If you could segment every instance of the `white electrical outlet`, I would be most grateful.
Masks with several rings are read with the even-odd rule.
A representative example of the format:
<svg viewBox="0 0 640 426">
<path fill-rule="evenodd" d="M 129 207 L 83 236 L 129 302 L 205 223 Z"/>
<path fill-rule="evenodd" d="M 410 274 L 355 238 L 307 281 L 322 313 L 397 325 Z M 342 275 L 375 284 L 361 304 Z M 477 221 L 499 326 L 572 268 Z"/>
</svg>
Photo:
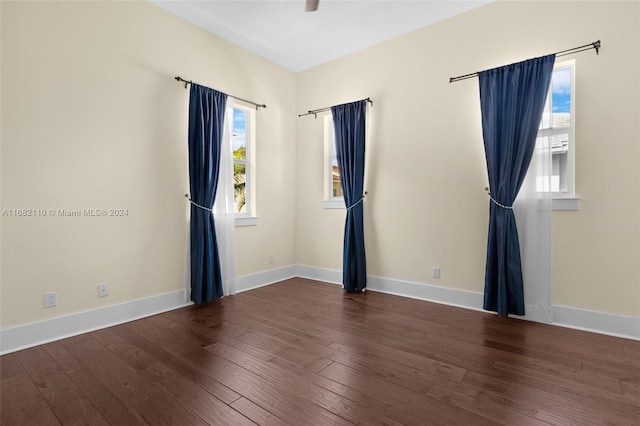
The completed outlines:
<svg viewBox="0 0 640 426">
<path fill-rule="evenodd" d="M 44 294 L 44 306 L 48 308 L 49 307 L 53 307 L 57 305 L 57 292 L 49 292 Z"/>
<path fill-rule="evenodd" d="M 433 267 L 433 278 L 440 278 L 440 267 Z"/>
<path fill-rule="evenodd" d="M 98 295 L 99 297 L 103 297 L 108 296 L 108 284 L 106 283 L 102 283 L 98 285 Z"/>
<path fill-rule="evenodd" d="M 273 264 L 274 262 L 274 255 L 270 255 L 269 258 L 269 264 Z"/>
</svg>

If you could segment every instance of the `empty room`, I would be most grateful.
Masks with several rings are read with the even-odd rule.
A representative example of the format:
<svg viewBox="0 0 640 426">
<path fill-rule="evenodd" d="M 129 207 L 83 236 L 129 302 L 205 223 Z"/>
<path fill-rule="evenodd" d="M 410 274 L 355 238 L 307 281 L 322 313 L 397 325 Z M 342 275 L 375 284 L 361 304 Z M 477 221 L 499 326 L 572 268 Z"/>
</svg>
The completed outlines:
<svg viewBox="0 0 640 426">
<path fill-rule="evenodd" d="M 41 1 L 0 0 L 0 424 L 8 425 L 640 425 L 640 1 L 387 0 Z"/>
</svg>

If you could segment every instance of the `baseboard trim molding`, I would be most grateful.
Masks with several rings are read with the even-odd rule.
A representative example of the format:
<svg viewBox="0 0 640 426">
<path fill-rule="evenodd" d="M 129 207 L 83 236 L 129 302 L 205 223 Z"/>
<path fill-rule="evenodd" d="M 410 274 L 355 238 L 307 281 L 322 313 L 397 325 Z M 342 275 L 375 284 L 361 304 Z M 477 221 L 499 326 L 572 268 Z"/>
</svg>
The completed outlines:
<svg viewBox="0 0 640 426">
<path fill-rule="evenodd" d="M 340 285 L 342 285 L 342 271 L 338 270 L 319 268 L 302 265 L 297 265 L 296 270 L 296 276 L 302 278 L 325 282 Z"/>
<path fill-rule="evenodd" d="M 475 310 L 482 311 L 483 298 L 483 294 L 468 291 L 451 289 L 430 284 L 397 279 L 372 276 L 367 276 L 367 290 L 390 294 L 452 306 Z"/>
<path fill-rule="evenodd" d="M 553 311 L 554 325 L 615 336 L 640 340 L 640 318 L 615 314 L 601 312 L 560 305 L 553 305 Z"/>
<path fill-rule="evenodd" d="M 482 310 L 483 295 L 479 293 L 450 289 L 429 284 L 399 279 L 381 277 L 369 275 L 367 277 L 367 291 L 373 291 L 442 304 L 476 310 Z M 342 271 L 299 265 L 297 269 L 297 276 L 304 278 L 327 282 L 335 284 L 342 285 Z"/>
<path fill-rule="evenodd" d="M 184 289 L 109 306 L 0 330 L 0 355 L 120 324 L 190 305 L 187 301 L 187 293 Z M 446 288 L 430 284 L 375 276 L 368 276 L 367 290 L 390 294 L 475 310 L 482 311 L 483 295 L 479 293 Z M 553 306 L 554 325 L 631 339 L 640 340 L 640 318 L 594 311 L 558 305 Z M 294 277 L 298 277 L 342 285 L 342 271 L 301 265 L 288 266 L 239 277 L 236 283 L 238 293 L 265 286 Z"/>
<path fill-rule="evenodd" d="M 390 294 L 485 312 L 482 308 L 483 304 L 483 294 L 474 292 L 446 288 L 424 283 L 384 277 L 368 276 L 367 290 Z M 640 340 L 640 318 L 613 314 L 559 305 L 552 305 L 553 319 L 552 325 L 570 328 L 631 339 Z M 296 274 L 300 277 L 342 285 L 342 271 L 298 265 Z"/>
<path fill-rule="evenodd" d="M 185 289 L 162 294 L 63 316 L 0 330 L 0 354 L 5 354 L 62 339 L 135 320 L 179 308 L 192 304 L 187 301 Z"/>
<path fill-rule="evenodd" d="M 9 353 L 58 340 L 128 322 L 190 305 L 186 289 L 171 292 L 63 316 L 0 330 L 0 355 Z M 293 265 L 239 277 L 236 283 L 237 292 L 242 292 L 292 278 L 296 276 L 296 266 Z"/>
<path fill-rule="evenodd" d="M 295 277 L 297 268 L 294 264 L 289 266 L 273 269 L 239 277 L 236 282 L 236 292 L 239 293 L 261 287 Z"/>
</svg>

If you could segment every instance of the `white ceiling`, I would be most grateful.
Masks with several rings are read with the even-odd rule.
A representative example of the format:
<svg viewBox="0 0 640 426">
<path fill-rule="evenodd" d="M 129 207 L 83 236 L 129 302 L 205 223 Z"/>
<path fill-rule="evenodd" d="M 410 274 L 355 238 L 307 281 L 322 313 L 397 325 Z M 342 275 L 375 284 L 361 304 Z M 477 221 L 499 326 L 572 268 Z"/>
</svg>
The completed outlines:
<svg viewBox="0 0 640 426">
<path fill-rule="evenodd" d="M 301 71 L 368 47 L 488 3 L 493 0 L 320 0 L 317 12 L 305 12 L 305 0 L 150 0 L 155 4 L 199 26 L 294 72 Z"/>
</svg>

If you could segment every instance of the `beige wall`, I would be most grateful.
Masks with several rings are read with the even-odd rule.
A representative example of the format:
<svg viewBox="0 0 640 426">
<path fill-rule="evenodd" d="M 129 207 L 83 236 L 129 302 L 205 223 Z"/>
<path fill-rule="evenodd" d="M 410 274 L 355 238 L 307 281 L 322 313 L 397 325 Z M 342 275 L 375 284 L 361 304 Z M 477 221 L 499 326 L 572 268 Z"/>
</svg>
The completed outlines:
<svg viewBox="0 0 640 426">
<path fill-rule="evenodd" d="M 295 194 L 290 185 L 295 179 L 295 75 L 264 60 L 146 2 L 2 2 L 1 69 L 2 208 L 82 209 L 87 208 L 125 208 L 130 215 L 118 218 L 72 217 L 2 218 L 1 328 L 9 327 L 184 288 L 187 223 L 187 153 L 186 148 L 188 91 L 172 79 L 176 74 L 226 92 L 268 104 L 257 115 L 257 178 L 258 226 L 237 229 L 237 259 L 239 276 L 295 263 L 294 238 Z M 43 309 L 43 292 L 58 291 L 58 307 Z M 98 299 L 96 286 L 103 281 L 110 285 L 110 296 Z M 275 256 L 275 265 L 267 261 L 270 254 Z"/>
<path fill-rule="evenodd" d="M 365 210 L 368 274 L 409 280 L 462 290 L 482 292 L 488 211 L 487 181 L 481 131 L 477 79 L 449 84 L 447 78 L 538 56 L 602 39 L 603 49 L 598 57 L 593 51 L 576 54 L 576 164 L 577 194 L 582 198 L 579 211 L 553 212 L 552 298 L 554 304 L 640 317 L 640 133 L 639 2 L 497 2 L 368 49 L 297 74 L 297 111 L 372 97 L 365 186 L 369 193 Z M 298 141 L 297 264 L 340 270 L 344 210 L 323 210 L 320 205 L 323 195 L 322 120 L 306 117 L 297 121 Z M 442 279 L 431 279 L 433 265 L 442 267 Z"/>
</svg>

